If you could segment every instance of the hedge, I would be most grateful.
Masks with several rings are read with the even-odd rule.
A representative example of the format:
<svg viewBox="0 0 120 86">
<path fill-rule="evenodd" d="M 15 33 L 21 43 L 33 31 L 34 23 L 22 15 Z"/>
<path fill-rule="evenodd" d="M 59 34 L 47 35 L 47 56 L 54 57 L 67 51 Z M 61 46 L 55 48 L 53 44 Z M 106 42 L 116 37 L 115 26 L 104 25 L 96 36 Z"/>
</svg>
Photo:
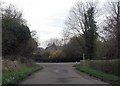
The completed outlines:
<svg viewBox="0 0 120 86">
<path fill-rule="evenodd" d="M 96 69 L 99 70 L 103 71 L 107 73 L 113 74 L 119 76 L 120 76 L 120 59 L 117 59 L 113 60 L 87 60 L 85 61 L 85 65 Z"/>
</svg>

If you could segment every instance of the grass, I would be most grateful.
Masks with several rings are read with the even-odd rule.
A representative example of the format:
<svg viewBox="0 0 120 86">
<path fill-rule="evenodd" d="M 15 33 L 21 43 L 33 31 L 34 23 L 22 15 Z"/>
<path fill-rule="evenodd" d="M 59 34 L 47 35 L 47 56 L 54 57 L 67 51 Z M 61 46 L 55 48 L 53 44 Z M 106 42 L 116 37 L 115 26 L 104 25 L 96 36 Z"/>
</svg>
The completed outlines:
<svg viewBox="0 0 120 86">
<path fill-rule="evenodd" d="M 8 71 L 4 71 L 2 74 L 2 84 L 17 84 L 20 80 L 24 78 L 30 74 L 36 71 L 37 70 L 42 69 L 42 67 L 38 65 L 34 64 L 36 65 L 34 65 L 30 67 L 23 65 L 19 65 L 21 66 L 17 69 L 10 70 Z"/>
<path fill-rule="evenodd" d="M 84 72 L 96 77 L 101 79 L 105 81 L 109 81 L 113 84 L 117 84 L 115 83 L 120 84 L 120 77 L 116 76 L 112 74 L 109 74 L 99 70 L 97 70 L 93 68 L 87 66 L 83 66 L 83 65 L 78 64 L 73 66 L 78 70 L 82 72 Z"/>
<path fill-rule="evenodd" d="M 0 86 L 2 83 L 2 72 L 0 70 Z"/>
<path fill-rule="evenodd" d="M 120 73 L 119 75 L 120 71 L 119 67 L 120 65 L 120 59 L 112 59 L 110 60 L 88 60 L 84 61 L 87 63 L 85 65 L 96 69 L 101 71 L 105 71 L 104 72 L 112 74 L 120 77 Z"/>
</svg>

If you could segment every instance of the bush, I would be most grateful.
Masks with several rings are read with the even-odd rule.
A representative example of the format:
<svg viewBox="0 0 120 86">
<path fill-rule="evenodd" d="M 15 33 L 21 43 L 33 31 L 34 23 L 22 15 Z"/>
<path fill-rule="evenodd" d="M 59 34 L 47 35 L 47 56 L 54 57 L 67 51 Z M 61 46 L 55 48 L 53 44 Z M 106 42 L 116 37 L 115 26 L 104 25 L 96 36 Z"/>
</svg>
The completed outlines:
<svg viewBox="0 0 120 86">
<path fill-rule="evenodd" d="M 24 78 L 36 71 L 40 69 L 42 69 L 42 67 L 34 63 L 34 64 L 30 66 L 25 64 L 21 64 L 21 63 L 17 61 L 3 60 L 2 65 L 3 66 L 2 69 L 2 83 L 3 85 L 10 84 L 18 84 L 18 82 L 19 82 Z"/>
<path fill-rule="evenodd" d="M 80 62 L 80 59 L 82 58 L 78 57 L 52 57 L 54 58 L 50 57 L 52 58 L 46 57 L 34 57 L 33 59 L 38 62 Z"/>
<path fill-rule="evenodd" d="M 106 73 L 100 70 L 97 70 L 97 69 L 86 66 L 80 64 L 77 64 L 73 66 L 78 70 L 82 72 L 84 72 L 90 75 L 91 76 L 97 77 L 98 78 L 106 82 L 111 83 L 108 85 L 112 84 L 112 86 L 116 85 L 114 86 L 120 86 L 120 77 L 117 76 L 112 74 Z"/>
<path fill-rule="evenodd" d="M 103 71 L 107 73 L 114 74 L 115 75 L 120 76 L 119 72 L 120 73 L 119 65 L 120 67 L 120 59 L 115 59 L 117 60 L 88 60 L 86 61 L 86 65 L 99 70 Z"/>
</svg>

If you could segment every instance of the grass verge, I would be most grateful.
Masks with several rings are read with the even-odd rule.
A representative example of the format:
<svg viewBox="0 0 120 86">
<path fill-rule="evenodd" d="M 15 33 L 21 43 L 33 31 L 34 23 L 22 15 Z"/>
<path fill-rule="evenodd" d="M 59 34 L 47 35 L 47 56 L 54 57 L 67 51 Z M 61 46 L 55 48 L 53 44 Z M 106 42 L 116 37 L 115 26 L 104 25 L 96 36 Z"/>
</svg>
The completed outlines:
<svg viewBox="0 0 120 86">
<path fill-rule="evenodd" d="M 29 67 L 25 65 L 19 65 L 21 66 L 17 69 L 6 71 L 5 70 L 2 74 L 2 82 L 3 86 L 5 84 L 17 84 L 24 78 L 36 71 L 42 69 L 42 67 L 36 64 L 34 64 L 34 65 Z"/>
<path fill-rule="evenodd" d="M 0 70 L 0 86 L 2 85 L 2 72 Z"/>
<path fill-rule="evenodd" d="M 87 66 L 83 66 L 83 65 L 78 64 L 73 66 L 78 70 L 82 72 L 84 72 L 90 75 L 98 78 L 104 81 L 106 81 L 110 83 L 111 84 L 120 85 L 120 77 L 110 74 L 103 72 L 99 70 L 97 70 L 93 68 Z"/>
</svg>

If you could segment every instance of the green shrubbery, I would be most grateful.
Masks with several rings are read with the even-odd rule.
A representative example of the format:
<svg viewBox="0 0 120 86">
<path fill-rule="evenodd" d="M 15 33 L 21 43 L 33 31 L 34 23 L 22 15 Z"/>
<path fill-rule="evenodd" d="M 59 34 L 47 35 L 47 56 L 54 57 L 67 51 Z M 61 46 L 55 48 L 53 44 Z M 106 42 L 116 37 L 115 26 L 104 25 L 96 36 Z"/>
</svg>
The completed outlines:
<svg viewBox="0 0 120 86">
<path fill-rule="evenodd" d="M 115 75 L 120 76 L 119 72 L 120 73 L 119 65 L 120 67 L 120 59 L 115 59 L 117 60 L 86 60 L 86 66 L 88 66 L 96 69 L 99 70 L 103 71 L 107 73 L 114 74 Z"/>
<path fill-rule="evenodd" d="M 98 78 L 102 80 L 107 81 L 107 82 L 112 84 L 119 85 L 120 83 L 120 77 L 116 76 L 112 74 L 106 73 L 105 72 L 100 70 L 96 70 L 96 69 L 91 67 L 78 64 L 74 66 L 76 67 L 76 69 L 82 72 L 84 72 L 88 74 Z"/>
<path fill-rule="evenodd" d="M 2 72 L 3 70 L 2 75 L 2 84 L 16 84 L 24 78 L 35 71 L 40 70 L 38 69 L 42 69 L 42 67 L 38 65 L 34 64 L 30 65 L 32 66 L 26 64 L 22 64 L 16 61 L 17 62 L 13 62 L 8 60 L 3 62 L 4 63 L 3 66 Z M 7 66 L 8 64 L 12 66 Z"/>
<path fill-rule="evenodd" d="M 2 83 L 2 73 L 0 73 L 0 86 Z M 0 72 L 1 72 L 1 71 L 0 70 Z"/>
</svg>

